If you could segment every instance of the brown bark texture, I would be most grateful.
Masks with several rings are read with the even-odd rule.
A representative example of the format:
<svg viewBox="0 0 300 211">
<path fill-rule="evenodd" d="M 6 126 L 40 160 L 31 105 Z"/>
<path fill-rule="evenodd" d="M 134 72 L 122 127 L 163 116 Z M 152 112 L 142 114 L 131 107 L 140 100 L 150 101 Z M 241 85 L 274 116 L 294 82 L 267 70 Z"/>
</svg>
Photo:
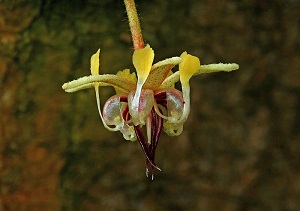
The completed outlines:
<svg viewBox="0 0 300 211">
<path fill-rule="evenodd" d="M 131 59 L 133 48 L 124 6 L 122 0 L 37 0 L 33 1 L 17 0 L 0 0 L 0 210 L 300 210 L 300 59 L 299 1 L 287 0 L 264 1 L 258 0 L 246 0 L 242 1 L 226 0 L 220 1 L 178 0 L 162 1 L 158 0 L 136 1 L 141 20 L 144 39 L 155 51 L 155 61 L 180 55 L 184 50 L 199 57 L 202 64 L 235 62 L 240 65 L 240 70 L 230 73 L 218 73 L 198 76 L 191 80 L 191 113 L 184 127 L 184 132 L 178 137 L 161 136 L 157 149 L 156 162 L 163 172 L 156 172 L 154 182 L 145 177 L 144 166 L 144 156 L 138 143 L 125 141 L 120 133 L 113 133 L 104 129 L 97 112 L 93 89 L 70 94 L 63 91 L 61 87 L 64 82 L 90 74 L 89 65 L 91 55 L 101 48 L 101 73 L 113 73 L 126 68 L 134 70 Z M 104 87 L 101 91 L 101 98 L 106 99 L 114 93 L 113 89 Z"/>
</svg>

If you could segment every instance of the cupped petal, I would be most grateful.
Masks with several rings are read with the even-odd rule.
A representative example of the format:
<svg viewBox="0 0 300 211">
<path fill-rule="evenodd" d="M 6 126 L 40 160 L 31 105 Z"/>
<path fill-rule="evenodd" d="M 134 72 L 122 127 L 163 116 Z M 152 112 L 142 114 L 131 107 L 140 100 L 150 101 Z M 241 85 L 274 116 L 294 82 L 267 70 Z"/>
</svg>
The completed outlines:
<svg viewBox="0 0 300 211">
<path fill-rule="evenodd" d="M 152 90 L 148 89 L 143 89 L 140 95 L 139 101 L 138 103 L 138 107 L 136 108 L 134 104 L 135 96 L 135 91 L 130 92 L 128 96 L 128 101 L 129 111 L 132 118 L 134 126 L 135 125 L 145 125 L 146 121 L 146 117 L 148 116 L 150 112 L 153 107 L 154 103 L 154 94 Z"/>
<path fill-rule="evenodd" d="M 180 57 L 172 57 L 159 62 L 153 65 L 145 83 L 144 82 L 143 88 L 148 89 L 157 90 L 166 77 L 170 75 L 171 71 L 171 69 L 176 65 L 183 61 L 182 60 Z"/>
<path fill-rule="evenodd" d="M 174 121 L 179 120 L 183 113 L 184 102 L 182 93 L 178 90 L 169 88 L 171 89 L 166 89 L 166 97 L 167 105 L 168 117 Z"/>
<path fill-rule="evenodd" d="M 174 88 L 166 88 L 168 89 L 163 89 L 156 92 L 155 91 L 155 96 L 162 95 L 164 94 L 165 96 L 166 97 L 161 100 L 156 98 L 156 102 L 164 107 L 165 107 L 166 111 L 162 114 L 157 107 L 155 107 L 157 114 L 167 121 L 170 122 L 175 123 L 182 117 L 183 113 L 184 104 L 183 95 L 180 91 Z"/>
<path fill-rule="evenodd" d="M 107 126 L 103 125 L 106 127 L 114 125 L 116 127 L 110 129 L 113 131 L 119 130 L 122 133 L 125 140 L 135 141 L 136 139 L 135 130 L 134 132 L 134 127 L 126 123 L 126 122 L 123 115 L 125 110 L 126 110 L 127 103 L 121 101 L 121 98 L 125 96 L 119 95 L 118 94 L 113 96 L 108 99 L 103 107 L 103 118 L 104 122 Z"/>
<path fill-rule="evenodd" d="M 112 130 L 121 130 L 123 127 L 125 122 L 123 118 L 122 113 L 125 108 L 125 103 L 122 103 L 120 99 L 121 99 L 122 96 L 120 95 L 114 95 L 107 100 L 103 107 L 103 119 L 105 124 L 110 126 L 112 125 L 116 127 Z"/>
</svg>

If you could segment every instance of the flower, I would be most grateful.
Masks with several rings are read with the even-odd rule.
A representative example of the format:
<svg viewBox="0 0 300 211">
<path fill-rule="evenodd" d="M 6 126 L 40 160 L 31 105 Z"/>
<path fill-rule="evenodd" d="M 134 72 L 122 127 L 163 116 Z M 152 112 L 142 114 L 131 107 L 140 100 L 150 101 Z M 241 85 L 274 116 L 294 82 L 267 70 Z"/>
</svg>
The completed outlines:
<svg viewBox="0 0 300 211">
<path fill-rule="evenodd" d="M 200 65 L 200 61 L 197 57 L 184 52 L 178 57 L 174 57 L 166 59 L 155 64 L 152 64 L 154 59 L 154 51 L 148 44 L 146 47 L 134 51 L 132 59 L 136 74 L 127 69 L 120 71 L 115 75 L 108 74 L 100 75 L 99 72 L 100 48 L 91 58 L 91 75 L 80 78 L 64 84 L 62 87 L 66 92 L 75 92 L 79 90 L 90 88 L 94 88 L 96 93 L 96 98 L 99 114 L 105 128 L 111 131 L 120 131 L 125 139 L 132 141 L 138 140 L 144 152 L 146 159 L 146 174 L 148 177 L 148 165 L 150 164 L 152 168 L 152 180 L 155 169 L 160 170 L 155 162 L 155 152 L 162 129 L 170 136 L 177 136 L 181 134 L 183 130 L 183 125 L 187 119 L 190 111 L 190 88 L 189 81 L 192 76 L 207 73 L 222 71 L 231 71 L 239 68 L 238 64 L 221 64 Z M 116 94 L 108 99 L 104 105 L 101 113 L 99 90 L 99 86 L 114 86 Z M 180 80 L 182 91 L 174 88 L 174 84 Z M 180 70 L 174 73 L 170 70 L 178 64 Z M 143 125 L 146 129 L 146 137 L 142 130 Z"/>
</svg>

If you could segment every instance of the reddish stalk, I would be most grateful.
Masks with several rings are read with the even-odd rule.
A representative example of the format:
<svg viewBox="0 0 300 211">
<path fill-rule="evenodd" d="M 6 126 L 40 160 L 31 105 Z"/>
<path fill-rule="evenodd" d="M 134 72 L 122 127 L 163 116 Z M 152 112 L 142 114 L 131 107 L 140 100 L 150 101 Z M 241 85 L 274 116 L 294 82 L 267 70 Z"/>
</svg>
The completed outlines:
<svg viewBox="0 0 300 211">
<path fill-rule="evenodd" d="M 132 39 L 134 47 L 134 50 L 138 50 L 139 49 L 144 48 L 144 43 L 141 30 L 138 16 L 134 0 L 124 0 L 125 5 L 129 22 L 130 30 L 132 35 Z"/>
</svg>

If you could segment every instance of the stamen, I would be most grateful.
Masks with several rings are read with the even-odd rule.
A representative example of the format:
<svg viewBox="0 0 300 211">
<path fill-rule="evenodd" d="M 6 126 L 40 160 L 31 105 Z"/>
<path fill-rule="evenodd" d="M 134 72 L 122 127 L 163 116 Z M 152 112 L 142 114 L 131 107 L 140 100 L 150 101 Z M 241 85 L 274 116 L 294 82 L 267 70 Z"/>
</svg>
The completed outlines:
<svg viewBox="0 0 300 211">
<path fill-rule="evenodd" d="M 154 136 L 155 142 L 155 149 L 156 149 L 158 142 L 158 140 L 160 136 L 162 129 L 163 125 L 163 121 L 161 117 L 160 119 L 157 115 L 156 117 L 157 119 L 156 128 L 157 126 L 155 137 Z"/>
<path fill-rule="evenodd" d="M 133 122 L 135 125 L 140 124 L 139 114 L 138 109 L 139 111 L 139 106 L 140 98 L 142 87 L 143 84 L 139 84 L 138 82 L 137 87 L 137 88 L 133 98 L 132 103 L 130 107 L 131 107 L 131 115 L 133 119 Z"/>
<path fill-rule="evenodd" d="M 187 119 L 190 112 L 190 88 L 189 84 L 182 84 L 182 90 L 184 103 L 183 112 L 181 117 L 177 122 L 176 120 L 176 124 L 181 124 L 185 123 L 185 122 Z"/>
<path fill-rule="evenodd" d="M 146 173 L 146 177 L 148 177 L 149 169 L 148 168 L 148 164 L 149 162 L 146 158 L 145 165 Z"/>
<path fill-rule="evenodd" d="M 166 120 L 170 120 L 170 118 L 166 116 L 161 113 L 159 108 L 156 102 L 154 102 L 154 109 L 157 115 Z"/>
<path fill-rule="evenodd" d="M 154 160 L 155 155 L 155 151 L 158 144 L 158 140 L 160 135 L 163 123 L 162 118 L 161 118 L 156 114 L 154 110 L 153 109 L 151 113 L 152 117 L 152 128 L 151 139 L 150 150 L 152 154 L 153 160 Z"/>
<path fill-rule="evenodd" d="M 151 132 L 152 127 L 152 123 L 150 115 L 148 117 L 147 115 L 146 122 L 146 129 L 148 144 L 151 144 L 152 136 L 151 138 L 152 134 L 152 130 Z"/>
</svg>

